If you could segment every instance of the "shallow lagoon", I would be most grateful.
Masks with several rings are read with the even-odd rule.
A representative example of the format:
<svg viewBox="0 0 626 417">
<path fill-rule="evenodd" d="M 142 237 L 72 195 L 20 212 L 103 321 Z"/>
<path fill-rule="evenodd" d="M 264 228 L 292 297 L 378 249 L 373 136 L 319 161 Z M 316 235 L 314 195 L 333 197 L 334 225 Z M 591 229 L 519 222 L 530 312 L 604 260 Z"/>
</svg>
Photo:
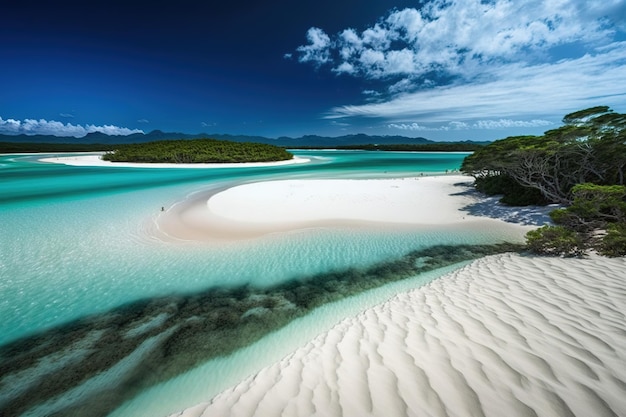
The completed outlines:
<svg viewBox="0 0 626 417">
<path fill-rule="evenodd" d="M 298 156 L 313 158 L 311 163 L 277 167 L 200 169 L 140 169 L 97 167 L 74 167 L 36 162 L 39 156 L 0 156 L 0 223 L 2 227 L 0 242 L 0 345 L 86 316 L 102 314 L 127 303 L 151 298 L 193 293 L 216 287 L 230 288 L 246 284 L 264 288 L 297 279 L 349 268 L 363 267 L 401 256 L 411 251 L 435 245 L 491 243 L 513 238 L 500 232 L 435 229 L 420 233 L 409 231 L 316 229 L 212 247 L 198 244 L 163 242 L 152 237 L 150 230 L 162 207 L 169 207 L 194 192 L 221 188 L 239 183 L 279 178 L 358 178 L 414 176 L 458 169 L 465 154 L 339 151 L 295 151 Z M 381 289 L 317 309 L 308 316 L 297 319 L 284 328 L 225 358 L 215 360 L 150 389 L 124 405 L 116 415 L 138 415 L 139 404 L 154 403 L 154 398 L 163 398 L 162 389 L 179 401 L 155 407 L 149 415 L 159 410 L 166 414 L 179 408 L 177 404 L 189 404 L 203 399 L 277 358 L 342 318 L 389 296 L 389 290 Z M 218 366 L 221 375 L 205 387 L 197 387 Z M 53 402 L 58 409 L 67 399 L 59 394 Z M 34 416 L 47 412 L 44 407 L 32 409 Z M 233 360 L 246 352 L 254 352 L 245 360 Z M 282 346 L 283 350 L 267 348 L 273 343 Z M 318 314 L 326 314 L 325 319 L 311 319 Z M 0 406 L 3 391 L 8 389 L 0 385 Z M 71 395 L 81 395 L 80 389 Z"/>
</svg>

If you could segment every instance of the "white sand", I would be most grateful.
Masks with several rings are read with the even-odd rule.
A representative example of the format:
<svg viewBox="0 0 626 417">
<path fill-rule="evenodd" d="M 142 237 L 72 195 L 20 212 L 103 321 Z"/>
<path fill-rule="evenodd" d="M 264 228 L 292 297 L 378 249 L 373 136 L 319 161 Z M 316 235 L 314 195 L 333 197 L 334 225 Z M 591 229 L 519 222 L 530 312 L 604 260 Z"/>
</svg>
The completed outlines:
<svg viewBox="0 0 626 417">
<path fill-rule="evenodd" d="M 239 416 L 507 416 L 626 416 L 626 259 L 589 258 L 584 260 L 528 257 L 506 254 L 484 258 L 423 287 L 401 295 L 356 317 L 347 319 L 282 360 L 217 396 L 209 403 L 201 404 L 175 415 L 188 417 Z"/>
<path fill-rule="evenodd" d="M 156 221 L 156 227 L 164 237 L 183 240 L 244 239 L 275 233 L 319 227 L 397 227 L 414 226 L 430 227 L 443 225 L 466 228 L 517 227 L 521 236 L 530 228 L 510 224 L 506 225 L 500 220 L 471 215 L 461 209 L 467 205 L 476 203 L 482 199 L 478 194 L 469 192 L 472 178 L 460 175 L 439 176 L 392 179 L 357 179 L 285 180 L 254 183 L 237 186 L 214 194 L 201 194 L 167 209 Z"/>
<path fill-rule="evenodd" d="M 176 414 L 187 417 L 212 416 L 527 416 L 626 416 L 626 322 L 626 260 L 594 257 L 584 260 L 524 257 L 508 254 L 481 259 L 460 270 L 345 321 L 287 357 L 205 403 Z M 247 184 L 210 195 L 199 195 L 170 209 L 156 221 L 164 234 L 181 239 L 203 239 L 210 236 L 247 237 L 311 227 L 383 225 L 387 227 L 504 227 L 502 221 L 471 215 L 462 209 L 473 204 L 475 214 L 488 211 L 489 205 L 481 206 L 481 197 L 458 185 L 472 180 L 461 175 L 387 180 L 290 180 Z"/>
<path fill-rule="evenodd" d="M 271 162 L 245 163 L 210 163 L 188 164 L 154 163 L 135 163 L 115 162 L 105 161 L 101 159 L 102 153 L 93 153 L 95 154 L 43 158 L 39 159 L 40 162 L 55 163 L 76 166 L 96 166 L 119 167 L 142 168 L 222 168 L 260 167 L 271 166 L 278 166 L 311 162 L 310 159 L 295 157 L 290 160 Z"/>
<path fill-rule="evenodd" d="M 231 220 L 262 223 L 303 222 L 326 220 L 357 220 L 390 223 L 444 224 L 462 221 L 465 214 L 458 210 L 465 202 L 464 198 L 450 199 L 449 195 L 463 191 L 453 185 L 459 182 L 469 182 L 471 178 L 458 176 L 438 176 L 402 179 L 352 180 L 289 180 L 255 183 L 230 188 L 210 198 L 208 202 L 209 210 L 218 215 Z"/>
</svg>

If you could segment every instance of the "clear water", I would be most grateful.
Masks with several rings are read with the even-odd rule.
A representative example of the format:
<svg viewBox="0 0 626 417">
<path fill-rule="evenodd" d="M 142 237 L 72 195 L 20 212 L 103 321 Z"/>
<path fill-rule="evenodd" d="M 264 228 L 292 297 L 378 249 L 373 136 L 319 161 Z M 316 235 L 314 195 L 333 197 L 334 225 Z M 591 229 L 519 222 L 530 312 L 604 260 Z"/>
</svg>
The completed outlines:
<svg viewBox="0 0 626 417">
<path fill-rule="evenodd" d="M 156 169 L 96 167 L 76 167 L 37 162 L 41 155 L 0 155 L 0 345 L 91 314 L 103 312 L 135 300 L 181 293 L 191 293 L 212 287 L 245 284 L 268 286 L 295 278 L 349 267 L 370 265 L 424 247 L 439 244 L 488 243 L 517 238 L 514 234 L 503 231 L 434 229 L 427 232 L 368 231 L 319 229 L 217 247 L 204 245 L 167 243 L 152 239 L 147 231 L 163 205 L 168 206 L 199 190 L 246 182 L 277 178 L 351 178 L 411 176 L 457 170 L 466 153 L 431 153 L 343 151 L 293 151 L 296 155 L 313 159 L 311 163 L 277 167 L 201 169 Z M 120 409 L 117 415 L 138 415 L 139 404 L 152 403 L 166 393 L 179 396 L 179 401 L 200 401 L 218 388 L 190 390 L 218 366 L 223 374 L 220 380 L 231 381 L 276 358 L 258 353 L 277 336 L 263 339 L 248 358 L 255 358 L 255 365 L 235 365 L 239 360 L 224 358 L 188 376 L 181 376 L 171 383 L 152 389 Z M 310 335 L 293 324 L 283 334 Z M 324 320 L 312 320 L 328 326 L 341 318 L 331 314 Z M 291 347 L 303 342 L 302 337 L 288 336 L 294 342 L 281 345 Z"/>
</svg>

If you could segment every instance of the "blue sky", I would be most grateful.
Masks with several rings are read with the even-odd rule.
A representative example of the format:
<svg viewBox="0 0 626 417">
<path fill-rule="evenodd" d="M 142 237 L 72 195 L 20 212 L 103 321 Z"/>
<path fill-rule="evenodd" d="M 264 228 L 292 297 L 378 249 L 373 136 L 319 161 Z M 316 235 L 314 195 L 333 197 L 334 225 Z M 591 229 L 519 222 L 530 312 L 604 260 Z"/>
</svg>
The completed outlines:
<svg viewBox="0 0 626 417">
<path fill-rule="evenodd" d="M 435 140 L 492 140 L 510 135 L 537 134 L 556 127 L 565 113 L 597 105 L 610 105 L 615 111 L 626 112 L 626 0 L 426 1 L 353 0 L 206 2 L 191 1 L 139 3 L 111 1 L 105 2 L 14 2 L 3 7 L 0 29 L 0 134 L 38 133 L 80 136 L 92 131 L 120 134 L 152 130 L 260 135 L 270 137 L 316 134 L 334 136 L 356 133 L 426 137 Z"/>
</svg>

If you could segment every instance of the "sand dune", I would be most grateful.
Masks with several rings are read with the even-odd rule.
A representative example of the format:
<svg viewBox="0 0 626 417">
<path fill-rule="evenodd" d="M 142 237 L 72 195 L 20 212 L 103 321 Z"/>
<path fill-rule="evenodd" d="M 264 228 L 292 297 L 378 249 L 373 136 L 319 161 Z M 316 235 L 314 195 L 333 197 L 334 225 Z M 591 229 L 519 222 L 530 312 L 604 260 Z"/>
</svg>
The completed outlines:
<svg viewBox="0 0 626 417">
<path fill-rule="evenodd" d="M 626 259 L 562 259 L 527 257 L 505 254 L 480 259 L 421 288 L 402 294 L 356 317 L 347 319 L 284 359 L 217 396 L 209 403 L 198 405 L 175 415 L 188 417 L 239 416 L 555 416 L 626 416 Z"/>
</svg>

